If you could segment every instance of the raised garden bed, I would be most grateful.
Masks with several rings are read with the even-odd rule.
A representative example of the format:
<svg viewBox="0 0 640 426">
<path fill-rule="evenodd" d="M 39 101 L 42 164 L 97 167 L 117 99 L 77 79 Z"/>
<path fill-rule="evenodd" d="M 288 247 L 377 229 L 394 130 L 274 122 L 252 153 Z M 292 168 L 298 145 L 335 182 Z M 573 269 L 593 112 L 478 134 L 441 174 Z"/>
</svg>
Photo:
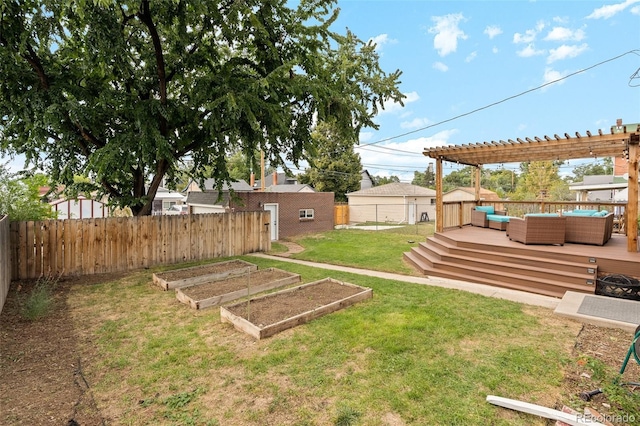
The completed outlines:
<svg viewBox="0 0 640 426">
<path fill-rule="evenodd" d="M 265 338 L 285 330 L 308 322 L 314 319 L 347 307 L 361 301 L 372 297 L 372 289 L 335 280 L 330 278 L 329 278 L 280 291 L 228 306 L 221 306 L 221 321 L 233 324 L 235 328 L 257 339 Z"/>
<path fill-rule="evenodd" d="M 242 274 L 257 270 L 257 265 L 241 260 L 232 260 L 203 265 L 158 273 L 153 273 L 153 282 L 160 286 L 162 289 L 166 290 L 189 286 L 218 279 L 225 278 L 232 275 Z"/>
<path fill-rule="evenodd" d="M 299 274 L 295 274 L 275 268 L 267 268 L 246 273 L 239 275 L 235 275 L 209 282 L 186 287 L 176 288 L 176 295 L 177 299 L 195 309 L 202 309 L 217 305 L 261 292 L 291 284 L 298 283 L 301 279 Z"/>
</svg>

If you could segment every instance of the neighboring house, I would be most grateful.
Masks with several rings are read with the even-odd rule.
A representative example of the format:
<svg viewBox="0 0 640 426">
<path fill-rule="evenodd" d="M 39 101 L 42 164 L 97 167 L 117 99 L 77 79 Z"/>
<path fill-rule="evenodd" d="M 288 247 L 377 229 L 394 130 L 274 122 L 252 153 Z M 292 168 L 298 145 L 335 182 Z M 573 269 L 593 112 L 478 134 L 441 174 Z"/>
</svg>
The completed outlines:
<svg viewBox="0 0 640 426">
<path fill-rule="evenodd" d="M 223 192 L 221 200 L 218 202 L 218 191 L 212 189 L 188 192 L 187 203 L 191 209 L 192 213 L 219 213 L 229 211 L 246 211 L 267 210 L 271 212 L 271 219 L 270 228 L 272 241 L 306 233 L 332 230 L 334 226 L 333 219 L 334 194 L 326 192 L 319 193 L 314 191 L 309 185 L 296 184 L 272 185 L 262 191 L 253 190 L 246 182 L 240 181 L 233 184 L 235 199 L 231 199 L 228 186 Z M 205 185 L 210 189 L 214 185 Z"/>
<path fill-rule="evenodd" d="M 436 192 L 432 189 L 406 183 L 396 182 L 378 186 L 363 190 L 347 193 L 349 209 L 349 221 L 353 223 L 372 222 L 388 222 L 413 224 L 418 221 L 435 219 L 435 202 Z"/>
<path fill-rule="evenodd" d="M 367 170 L 362 170 L 361 174 L 360 189 L 361 190 L 372 188 L 374 186 L 374 182 L 373 178 Z"/>
<path fill-rule="evenodd" d="M 475 187 L 458 187 L 448 192 L 443 194 L 443 202 L 452 201 L 475 201 Z M 485 201 L 497 201 L 501 200 L 497 193 L 488 189 L 480 188 L 480 200 Z"/>
<path fill-rule="evenodd" d="M 83 196 L 78 196 L 78 199 L 66 199 L 62 198 L 50 202 L 53 211 L 57 213 L 57 219 L 79 219 L 98 218 L 109 217 L 110 214 L 106 204 L 100 201 L 89 199 Z"/>
<path fill-rule="evenodd" d="M 195 214 L 202 213 L 223 213 L 229 210 L 229 203 L 230 189 L 232 189 L 236 195 L 245 192 L 253 192 L 253 188 L 243 180 L 231 183 L 231 185 L 225 184 L 220 198 L 219 191 L 215 189 L 215 181 L 212 179 L 207 179 L 204 183 L 204 190 L 200 189 L 197 185 L 193 186 L 190 183 L 190 188 L 197 188 L 189 190 L 186 200 L 186 204 L 190 207 L 190 211 Z"/>
<path fill-rule="evenodd" d="M 627 188 L 628 182 L 626 178 L 622 176 L 602 175 L 583 176 L 583 181 L 570 185 L 569 189 L 576 192 L 576 201 L 588 201 L 615 202 L 617 193 Z"/>
<path fill-rule="evenodd" d="M 286 173 L 281 172 L 279 173 L 275 172 L 265 176 L 264 183 L 265 188 L 275 185 L 294 185 L 298 184 L 298 179 L 294 176 L 287 176 Z M 254 189 L 258 189 L 262 188 L 262 180 L 256 180 L 253 185 L 252 185 Z"/>
<path fill-rule="evenodd" d="M 154 198 L 152 205 L 152 215 L 158 215 L 168 210 L 174 205 L 178 205 L 182 204 L 187 200 L 184 194 L 177 192 L 175 192 L 163 187 L 159 187 Z"/>
</svg>

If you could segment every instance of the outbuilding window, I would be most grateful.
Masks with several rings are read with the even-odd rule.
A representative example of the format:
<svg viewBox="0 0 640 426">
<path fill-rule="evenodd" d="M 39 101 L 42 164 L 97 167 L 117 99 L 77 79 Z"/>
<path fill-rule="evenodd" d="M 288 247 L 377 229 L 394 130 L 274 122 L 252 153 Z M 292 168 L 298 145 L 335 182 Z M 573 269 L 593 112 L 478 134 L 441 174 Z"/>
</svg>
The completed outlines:
<svg viewBox="0 0 640 426">
<path fill-rule="evenodd" d="M 301 220 L 304 219 L 313 219 L 314 217 L 314 209 L 300 209 L 299 212 L 299 216 Z"/>
</svg>

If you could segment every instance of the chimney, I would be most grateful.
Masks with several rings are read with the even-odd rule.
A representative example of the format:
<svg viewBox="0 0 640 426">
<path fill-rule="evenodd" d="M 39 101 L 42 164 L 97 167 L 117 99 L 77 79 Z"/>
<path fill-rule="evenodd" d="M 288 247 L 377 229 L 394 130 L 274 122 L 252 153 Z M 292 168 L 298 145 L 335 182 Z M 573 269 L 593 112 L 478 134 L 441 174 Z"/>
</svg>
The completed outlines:
<svg viewBox="0 0 640 426">
<path fill-rule="evenodd" d="M 274 171 L 273 174 L 273 180 L 272 184 L 275 185 L 279 184 L 278 183 L 277 178 L 277 171 Z"/>
<path fill-rule="evenodd" d="M 255 184 L 255 174 L 252 172 L 250 175 L 250 186 L 253 188 Z"/>
</svg>

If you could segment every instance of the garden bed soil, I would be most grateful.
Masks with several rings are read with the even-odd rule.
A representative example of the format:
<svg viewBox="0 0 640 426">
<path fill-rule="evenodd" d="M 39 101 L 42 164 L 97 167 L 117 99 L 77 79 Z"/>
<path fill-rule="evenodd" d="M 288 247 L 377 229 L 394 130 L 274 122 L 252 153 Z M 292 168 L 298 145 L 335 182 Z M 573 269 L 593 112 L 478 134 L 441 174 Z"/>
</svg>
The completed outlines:
<svg viewBox="0 0 640 426">
<path fill-rule="evenodd" d="M 358 302 L 373 297 L 371 289 L 335 280 L 330 278 L 321 280 L 273 293 L 229 306 L 221 306 L 221 321 L 233 324 L 237 329 L 246 333 L 257 339 L 268 337 L 285 330 L 305 323 L 322 316 L 350 306 Z"/>
<path fill-rule="evenodd" d="M 227 276 L 246 273 L 257 269 L 256 265 L 239 259 L 226 261 L 169 271 L 153 274 L 153 281 L 165 290 L 174 289 L 227 277 Z"/>
<path fill-rule="evenodd" d="M 176 295 L 177 299 L 195 309 L 201 309 L 213 306 L 217 306 L 223 303 L 272 289 L 282 287 L 291 284 L 297 283 L 301 281 L 300 275 L 275 268 L 269 268 L 239 275 L 235 275 L 220 279 L 214 281 L 176 289 Z"/>
</svg>

